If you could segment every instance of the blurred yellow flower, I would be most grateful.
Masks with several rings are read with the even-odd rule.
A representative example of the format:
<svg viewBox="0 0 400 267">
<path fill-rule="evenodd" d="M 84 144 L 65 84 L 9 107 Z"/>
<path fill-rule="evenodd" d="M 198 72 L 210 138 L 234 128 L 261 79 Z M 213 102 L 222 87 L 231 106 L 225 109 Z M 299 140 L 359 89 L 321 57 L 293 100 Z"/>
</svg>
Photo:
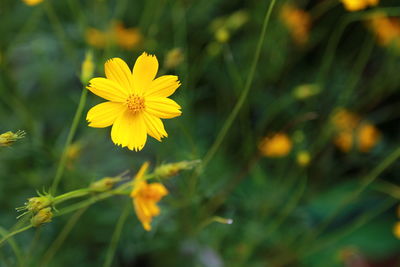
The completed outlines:
<svg viewBox="0 0 400 267">
<path fill-rule="evenodd" d="M 396 238 L 400 239 L 400 222 L 397 222 L 394 226 L 393 230 L 393 234 L 394 234 Z"/>
<path fill-rule="evenodd" d="M 82 144 L 79 142 L 75 142 L 68 146 L 66 153 L 66 165 L 70 170 L 73 166 L 75 161 L 79 156 L 81 154 L 82 148 Z"/>
<path fill-rule="evenodd" d="M 164 64 L 165 68 L 170 69 L 176 68 L 178 66 L 184 61 L 184 55 L 181 48 L 175 48 L 173 49 L 172 49 L 167 52 Z"/>
<path fill-rule="evenodd" d="M 400 20 L 395 18 L 391 18 L 387 17 L 384 13 L 375 13 L 372 17 L 367 23 L 372 32 L 376 35 L 378 42 L 381 46 L 387 46 L 394 45 L 396 49 L 400 49 Z"/>
<path fill-rule="evenodd" d="M 109 45 L 115 44 L 124 49 L 129 50 L 137 48 L 142 41 L 143 38 L 141 33 L 138 28 L 125 28 L 122 22 L 117 21 L 112 23 L 111 27 L 106 31 L 104 32 L 94 28 L 89 28 L 86 32 L 86 39 L 87 43 L 94 47 L 99 48 L 104 48 Z"/>
<path fill-rule="evenodd" d="M 303 167 L 308 166 L 311 160 L 311 156 L 310 156 L 309 152 L 305 151 L 300 151 L 297 155 L 297 161 L 298 165 L 302 166 Z"/>
<path fill-rule="evenodd" d="M 259 149 L 262 155 L 268 157 L 276 157 L 274 158 L 283 157 L 287 155 L 288 155 L 292 148 L 292 142 L 288 136 L 287 134 L 280 132 L 275 134 L 270 137 L 266 137 L 261 141 L 259 145 Z"/>
<path fill-rule="evenodd" d="M 133 187 L 132 191 L 130 195 L 133 199 L 133 203 L 138 219 L 142 222 L 143 228 L 147 231 L 151 231 L 151 226 L 152 218 L 160 214 L 160 209 L 157 204 L 162 198 L 168 194 L 168 190 L 160 183 L 153 183 L 149 184 L 144 178 L 144 175 L 149 165 L 146 161 L 141 167 L 134 179 Z"/>
<path fill-rule="evenodd" d="M 367 122 L 361 123 L 360 117 L 356 114 L 344 109 L 340 109 L 332 116 L 332 122 L 336 132 L 333 142 L 340 150 L 344 152 L 349 152 L 356 144 L 358 150 L 365 153 L 370 151 L 378 142 L 380 138 L 380 133 L 378 129 L 373 125 Z"/>
<path fill-rule="evenodd" d="M 290 32 L 293 39 L 295 43 L 299 45 L 303 45 L 307 43 L 309 39 L 309 34 L 311 26 L 311 16 L 305 11 L 294 6 L 290 4 L 284 4 L 280 11 L 280 17 L 283 22 Z"/>
<path fill-rule="evenodd" d="M 349 11 L 356 11 L 364 9 L 370 6 L 375 6 L 379 4 L 379 0 L 341 0 L 341 1 L 346 9 Z"/>
<path fill-rule="evenodd" d="M 368 123 L 366 123 L 362 125 L 357 129 L 357 133 L 358 147 L 361 152 L 369 152 L 376 144 L 379 141 L 380 137 L 380 133 L 378 129 L 373 125 Z"/>
<path fill-rule="evenodd" d="M 9 131 L 2 134 L 0 134 L 0 147 L 11 146 L 13 143 L 22 138 L 25 136 L 25 132 L 20 130 L 19 129 L 16 133 Z"/>
<path fill-rule="evenodd" d="M 84 61 L 82 62 L 81 71 L 81 82 L 85 84 L 93 77 L 93 74 L 95 69 L 95 65 L 93 61 L 93 54 L 91 51 L 87 51 L 89 52 L 86 52 Z"/>
<path fill-rule="evenodd" d="M 40 3 L 44 1 L 42 0 L 21 0 L 27 5 L 32 6 L 40 4 Z"/>
<path fill-rule="evenodd" d="M 155 79 L 158 69 L 158 62 L 155 56 L 144 53 L 136 60 L 132 72 L 126 63 L 120 58 L 115 58 L 108 60 L 105 64 L 105 73 L 107 78 L 92 78 L 87 89 L 95 94 L 109 101 L 97 105 L 90 109 L 86 117 L 90 127 L 101 128 L 107 127 L 112 125 L 111 136 L 112 140 L 116 145 L 120 145 L 131 150 L 140 151 L 144 146 L 146 142 L 148 134 L 159 141 L 164 137 L 168 136 L 164 128 L 163 123 L 160 118 L 165 119 L 173 118 L 181 115 L 181 107 L 174 101 L 168 98 L 181 85 L 177 76 L 169 75 L 162 76 Z"/>
</svg>

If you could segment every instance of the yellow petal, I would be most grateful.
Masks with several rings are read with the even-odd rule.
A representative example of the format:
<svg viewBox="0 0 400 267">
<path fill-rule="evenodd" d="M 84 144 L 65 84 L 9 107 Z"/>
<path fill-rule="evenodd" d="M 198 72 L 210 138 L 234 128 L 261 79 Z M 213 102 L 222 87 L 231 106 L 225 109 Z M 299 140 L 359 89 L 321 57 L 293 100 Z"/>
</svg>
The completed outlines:
<svg viewBox="0 0 400 267">
<path fill-rule="evenodd" d="M 111 133 L 111 137 L 114 143 L 123 147 L 127 147 L 131 150 L 140 151 L 144 146 L 146 142 L 147 136 L 147 131 L 146 126 L 143 119 L 143 115 L 140 113 L 133 113 L 127 109 L 119 116 L 118 116 L 113 125 Z"/>
<path fill-rule="evenodd" d="M 146 215 L 143 208 L 144 206 L 144 204 L 140 199 L 136 198 L 133 201 L 135 212 L 138 218 L 142 224 L 145 230 L 150 231 L 151 229 L 151 228 L 150 224 L 152 219 L 151 217 Z"/>
<path fill-rule="evenodd" d="M 150 55 L 144 52 L 141 56 L 139 56 L 135 63 L 132 76 L 133 78 L 133 84 L 135 91 L 135 93 L 139 94 L 146 91 L 150 86 L 151 83 L 154 79 L 157 73 L 158 69 L 158 63 L 157 59 L 154 55 Z"/>
<path fill-rule="evenodd" d="M 148 134 L 159 141 L 161 141 L 161 138 L 169 136 L 168 135 L 164 128 L 164 126 L 161 120 L 153 115 L 148 113 L 146 112 L 147 111 L 143 112 L 145 124 L 146 124 L 147 132 Z"/>
<path fill-rule="evenodd" d="M 107 100 L 113 101 L 116 102 L 123 102 L 127 100 L 128 94 L 120 85 L 113 81 L 105 78 L 94 78 L 89 81 L 89 86 L 88 84 L 87 89 L 91 91 L 93 93 Z"/>
<path fill-rule="evenodd" d="M 107 127 L 113 124 L 116 119 L 126 108 L 123 104 L 116 102 L 104 102 L 102 103 L 97 105 L 91 108 L 88 112 L 86 119 L 89 123 L 89 127 L 102 128 Z"/>
<path fill-rule="evenodd" d="M 154 97 L 167 97 L 173 94 L 177 88 L 181 85 L 179 81 L 177 76 L 171 75 L 166 75 L 158 78 L 152 81 L 150 85 L 149 89 L 146 90 L 145 95 L 145 96 Z"/>
<path fill-rule="evenodd" d="M 118 58 L 114 58 L 109 60 L 105 63 L 105 73 L 107 78 L 119 84 L 127 93 L 128 94 L 130 94 L 132 90 L 132 74 L 128 66 L 122 59 Z"/>
<path fill-rule="evenodd" d="M 182 112 L 180 111 L 181 107 L 174 101 L 171 99 L 163 97 L 153 97 L 149 98 L 146 98 L 146 108 L 145 108 L 147 112 L 159 118 L 162 118 L 167 119 L 176 117 L 181 115 Z"/>
</svg>

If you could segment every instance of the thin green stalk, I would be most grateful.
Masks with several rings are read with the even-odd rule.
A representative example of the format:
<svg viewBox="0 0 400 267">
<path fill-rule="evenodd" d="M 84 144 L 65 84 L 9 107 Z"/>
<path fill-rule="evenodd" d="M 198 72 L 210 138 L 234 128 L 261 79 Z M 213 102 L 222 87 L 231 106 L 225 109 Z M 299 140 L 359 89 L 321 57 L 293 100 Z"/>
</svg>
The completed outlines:
<svg viewBox="0 0 400 267">
<path fill-rule="evenodd" d="M 91 191 L 89 188 L 82 188 L 84 189 L 80 189 L 68 192 L 58 196 L 53 199 L 53 204 L 58 204 L 65 201 L 69 199 L 80 197 L 88 195 Z"/>
<path fill-rule="evenodd" d="M 121 214 L 116 225 L 115 229 L 110 242 L 110 245 L 107 251 L 105 261 L 103 266 L 106 267 L 110 267 L 112 264 L 114 256 L 122 231 L 125 222 L 129 214 L 130 209 L 130 203 L 127 203 L 124 208 L 124 209 Z"/>
<path fill-rule="evenodd" d="M 358 189 L 353 192 L 339 204 L 331 215 L 327 217 L 313 233 L 311 233 L 309 237 L 305 239 L 305 243 L 316 238 L 315 237 L 321 234 L 337 216 L 341 212 L 342 208 L 355 200 L 374 180 L 378 178 L 378 176 L 392 164 L 400 157 L 400 147 L 398 147 L 364 178 L 361 185 Z"/>
<path fill-rule="evenodd" d="M 56 174 L 51 187 L 51 195 L 55 195 L 64 170 L 67 158 L 67 153 L 68 149 L 71 144 L 77 129 L 79 122 L 81 118 L 84 106 L 86 102 L 87 90 L 85 87 L 82 91 L 79 103 L 70 129 L 67 138 L 62 154 L 62 155 L 57 168 Z"/>
<path fill-rule="evenodd" d="M 71 231 L 78 221 L 79 219 L 87 209 L 87 207 L 86 207 L 79 210 L 74 214 L 73 214 L 64 227 L 60 233 L 54 241 L 49 247 L 45 253 L 41 263 L 40 266 L 47 266 L 47 265 L 52 259 L 64 242 Z"/>
<path fill-rule="evenodd" d="M 3 237 L 0 241 L 0 245 L 5 241 L 17 234 L 25 231 L 31 228 L 32 227 L 34 227 L 30 224 L 24 227 L 14 231 L 10 233 Z"/>
<path fill-rule="evenodd" d="M 239 98 L 234 107 L 217 136 L 217 137 L 210 149 L 209 149 L 202 162 L 201 168 L 205 168 L 206 166 L 213 157 L 219 148 L 237 116 L 243 105 L 251 88 L 258 63 L 261 53 L 265 38 L 267 28 L 269 23 L 273 8 L 275 4 L 276 0 L 271 0 L 271 1 L 265 14 L 264 20 L 261 32 L 260 37 L 257 44 L 256 50 L 244 88 Z"/>
<path fill-rule="evenodd" d="M 9 243 L 11 248 L 15 255 L 17 260 L 18 266 L 22 266 L 22 254 L 20 249 L 18 245 L 14 239 L 9 237 L 8 242 Z M 0 235 L 4 237 L 7 236 L 8 232 L 7 230 L 2 227 L 0 227 Z"/>
</svg>

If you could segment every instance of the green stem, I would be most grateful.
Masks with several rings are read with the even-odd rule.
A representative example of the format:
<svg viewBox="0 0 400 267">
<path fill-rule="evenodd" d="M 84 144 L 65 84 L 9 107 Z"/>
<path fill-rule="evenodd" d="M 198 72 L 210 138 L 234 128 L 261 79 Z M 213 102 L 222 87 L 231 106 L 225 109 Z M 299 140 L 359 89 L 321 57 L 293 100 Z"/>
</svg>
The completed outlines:
<svg viewBox="0 0 400 267">
<path fill-rule="evenodd" d="M 78 124 L 81 118 L 83 109 L 86 102 L 87 90 L 85 87 L 82 91 L 80 99 L 74 118 L 65 143 L 61 158 L 59 162 L 55 177 L 51 188 L 51 194 L 55 195 L 64 170 L 67 158 L 67 153 L 68 149 L 71 144 L 77 129 Z"/>
<path fill-rule="evenodd" d="M 122 231 L 125 222 L 129 214 L 130 208 L 130 203 L 127 203 L 119 218 L 117 223 L 113 234 L 111 240 L 110 245 L 107 251 L 106 258 L 103 266 L 106 267 L 111 267 L 114 256 Z"/>
<path fill-rule="evenodd" d="M 269 23 L 273 8 L 275 4 L 276 0 L 271 0 L 271 1 L 265 15 L 260 37 L 257 44 L 256 50 L 251 66 L 250 71 L 248 76 L 243 90 L 231 113 L 225 122 L 217 137 L 215 141 L 205 156 L 202 162 L 201 168 L 204 169 L 209 162 L 213 157 L 219 148 L 237 116 L 243 105 L 251 88 L 256 70 L 259 60 L 261 52 L 264 42 L 267 28 Z"/>
<path fill-rule="evenodd" d="M 7 235 L 0 240 L 0 245 L 5 241 L 12 237 L 13 236 L 17 234 L 25 231 L 31 228 L 32 227 L 31 223 L 30 225 L 28 225 L 24 227 L 14 231 L 15 232 L 12 232 Z"/>
<path fill-rule="evenodd" d="M 87 209 L 86 207 L 79 210 L 74 214 L 71 217 L 66 224 L 63 229 L 52 244 L 51 244 L 46 252 L 40 265 L 41 266 L 47 266 L 47 264 L 51 261 L 54 256 L 66 239 L 68 235 L 71 231 L 78 221 L 79 219 Z"/>
<path fill-rule="evenodd" d="M 16 257 L 18 264 L 18 266 L 22 266 L 22 262 L 23 262 L 22 258 L 22 254 L 20 249 L 16 242 L 13 238 L 9 238 L 8 241 L 8 242 Z M 8 231 L 2 227 L 0 227 L 0 235 L 6 237 L 8 233 Z"/>
<path fill-rule="evenodd" d="M 88 195 L 91 191 L 87 188 L 83 188 L 83 189 L 74 190 L 58 196 L 53 199 L 53 204 L 58 204 L 65 201 L 69 199 L 80 197 Z"/>
</svg>

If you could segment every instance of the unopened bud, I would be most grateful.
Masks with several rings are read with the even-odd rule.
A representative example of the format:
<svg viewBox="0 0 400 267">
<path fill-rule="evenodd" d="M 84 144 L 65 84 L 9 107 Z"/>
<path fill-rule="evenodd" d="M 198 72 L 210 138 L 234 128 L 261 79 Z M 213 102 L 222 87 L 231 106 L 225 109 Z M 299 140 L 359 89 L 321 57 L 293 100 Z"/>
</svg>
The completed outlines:
<svg viewBox="0 0 400 267">
<path fill-rule="evenodd" d="M 51 222 L 53 215 L 50 207 L 48 207 L 38 211 L 31 219 L 31 222 L 32 226 L 37 227 L 45 223 Z"/>
<path fill-rule="evenodd" d="M 310 156 L 309 152 L 305 151 L 300 151 L 297 155 L 297 161 L 298 165 L 300 165 L 302 167 L 308 166 L 311 160 L 311 156 Z"/>
<path fill-rule="evenodd" d="M 28 199 L 28 203 L 26 203 L 26 209 L 29 211 L 37 212 L 44 208 L 49 207 L 52 203 L 52 197 L 49 195 L 45 196 L 33 197 Z"/>
<path fill-rule="evenodd" d="M 26 132 L 19 130 L 15 133 L 9 131 L 0 135 L 0 146 L 9 146 L 11 145 L 18 140 L 24 137 Z"/>
<path fill-rule="evenodd" d="M 316 95 L 320 93 L 321 91 L 321 89 L 319 85 L 315 84 L 304 84 L 296 87 L 293 92 L 295 98 L 300 100 L 304 100 L 311 97 Z"/>
<path fill-rule="evenodd" d="M 87 84 L 89 80 L 93 77 L 95 66 L 93 62 L 93 53 L 90 51 L 86 53 L 85 58 L 82 64 L 81 75 L 81 81 L 83 84 Z"/>
<path fill-rule="evenodd" d="M 165 164 L 162 165 L 156 168 L 154 172 L 155 176 L 161 178 L 166 178 L 177 175 L 181 170 L 188 170 L 192 169 L 201 163 L 201 161 L 199 160 L 195 160 L 193 161 L 183 161 L 175 163 Z"/>
<path fill-rule="evenodd" d="M 121 178 L 119 177 L 105 177 L 95 182 L 91 183 L 89 187 L 92 191 L 97 192 L 104 192 L 109 190 L 113 188 L 113 187 L 117 182 L 121 181 Z"/>
</svg>

